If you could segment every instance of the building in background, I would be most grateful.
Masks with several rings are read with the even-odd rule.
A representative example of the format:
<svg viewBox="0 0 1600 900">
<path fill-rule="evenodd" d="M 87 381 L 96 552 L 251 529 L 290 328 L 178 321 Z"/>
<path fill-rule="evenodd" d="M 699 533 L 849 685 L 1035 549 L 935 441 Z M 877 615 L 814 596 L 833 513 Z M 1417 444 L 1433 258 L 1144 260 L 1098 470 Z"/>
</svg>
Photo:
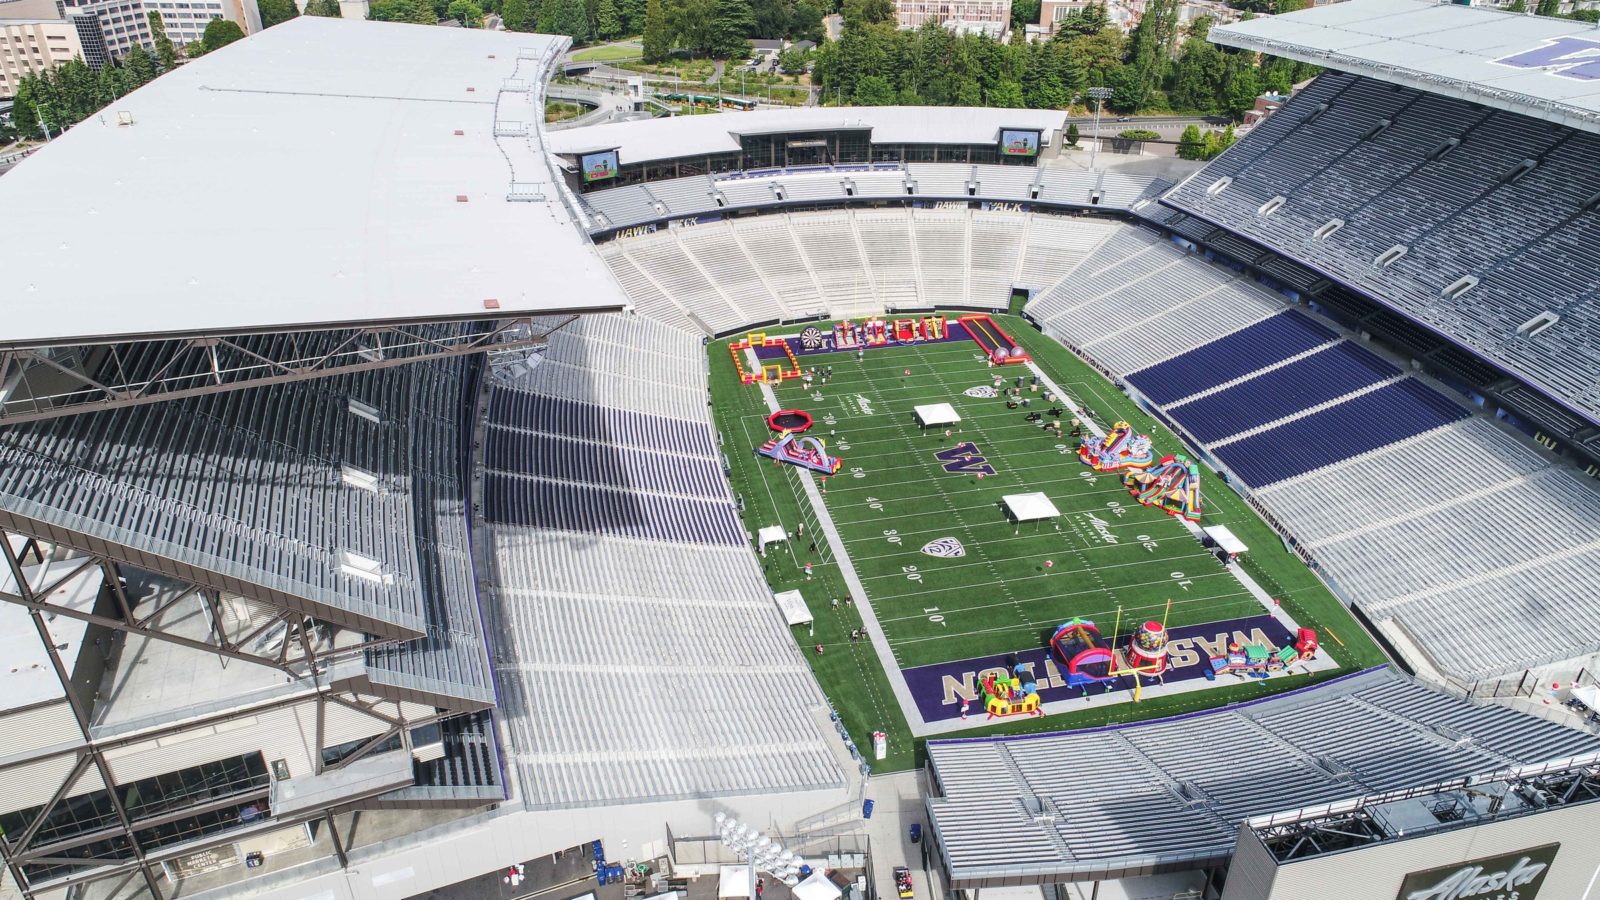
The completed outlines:
<svg viewBox="0 0 1600 900">
<path fill-rule="evenodd" d="M 108 52 L 96 16 L 70 11 L 63 12 L 54 0 L 12 0 L 0 4 L 0 97 L 13 97 L 22 77 L 51 69 L 75 57 L 81 58 L 96 70 L 108 59 Z"/>
<path fill-rule="evenodd" d="M 200 40 L 207 25 L 215 18 L 227 18 L 237 23 L 247 35 L 260 31 L 260 19 L 255 0 L 62 0 L 68 12 L 76 11 L 93 14 L 98 20 L 108 50 L 112 56 L 121 56 L 137 45 L 153 50 L 154 44 L 148 13 L 160 12 L 167 35 L 177 46 Z"/>
<path fill-rule="evenodd" d="M 903 29 L 913 29 L 929 22 L 936 22 L 957 34 L 982 33 L 997 39 L 1004 37 L 1009 28 L 1011 15 L 1011 0 L 896 0 L 898 26 Z"/>
<path fill-rule="evenodd" d="M 1031 39 L 1047 39 L 1053 35 L 1064 20 L 1081 13 L 1092 4 L 1094 0 L 1042 0 L 1038 26 L 1026 29 Z M 1215 0 L 1184 0 L 1178 10 L 1180 27 L 1187 28 L 1200 18 L 1210 18 L 1214 25 L 1231 23 L 1239 20 L 1241 12 Z M 1138 25 L 1146 9 L 1146 0 L 1105 0 L 1104 5 L 1108 26 L 1128 34 Z"/>
</svg>

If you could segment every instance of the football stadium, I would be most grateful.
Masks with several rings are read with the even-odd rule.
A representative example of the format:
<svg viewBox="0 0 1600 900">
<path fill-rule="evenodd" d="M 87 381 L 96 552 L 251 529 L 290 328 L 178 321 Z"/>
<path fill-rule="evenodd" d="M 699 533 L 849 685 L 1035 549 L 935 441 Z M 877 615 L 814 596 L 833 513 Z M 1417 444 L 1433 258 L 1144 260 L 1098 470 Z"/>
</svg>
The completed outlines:
<svg viewBox="0 0 1600 900">
<path fill-rule="evenodd" d="M 1125 900 L 1600 899 L 1600 303 L 1600 36 L 1586 23 L 1419 0 L 1351 0 L 1212 28 L 1213 42 L 1324 68 L 1211 163 L 1153 167 L 1069 153 L 1064 112 L 990 108 L 809 107 L 545 127 L 545 96 L 570 42 L 564 37 L 301 17 L 190 62 L 115 102 L 0 176 L 6 324 L 0 330 L 0 679 L 0 898 L 54 900 L 507 898 Z"/>
</svg>

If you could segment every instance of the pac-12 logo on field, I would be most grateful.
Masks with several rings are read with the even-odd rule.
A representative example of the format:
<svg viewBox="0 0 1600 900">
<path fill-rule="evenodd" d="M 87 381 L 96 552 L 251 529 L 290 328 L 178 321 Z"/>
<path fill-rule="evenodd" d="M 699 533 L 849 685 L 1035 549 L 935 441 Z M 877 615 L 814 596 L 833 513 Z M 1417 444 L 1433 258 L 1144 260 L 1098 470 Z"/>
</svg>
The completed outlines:
<svg viewBox="0 0 1600 900">
<path fill-rule="evenodd" d="M 1559 77 L 1590 81 L 1600 80 L 1600 41 L 1574 37 L 1562 37 L 1550 41 L 1540 47 L 1492 60 L 1496 64 L 1525 69 L 1544 69 Z"/>
<path fill-rule="evenodd" d="M 943 464 L 943 468 L 946 472 L 954 474 L 971 474 L 994 475 L 996 471 L 981 454 L 975 444 L 968 442 L 963 442 L 953 447 L 937 451 L 935 455 Z"/>
<path fill-rule="evenodd" d="M 921 553 L 938 558 L 960 558 L 965 556 L 965 549 L 959 539 L 947 536 L 930 541 L 921 548 Z"/>
</svg>

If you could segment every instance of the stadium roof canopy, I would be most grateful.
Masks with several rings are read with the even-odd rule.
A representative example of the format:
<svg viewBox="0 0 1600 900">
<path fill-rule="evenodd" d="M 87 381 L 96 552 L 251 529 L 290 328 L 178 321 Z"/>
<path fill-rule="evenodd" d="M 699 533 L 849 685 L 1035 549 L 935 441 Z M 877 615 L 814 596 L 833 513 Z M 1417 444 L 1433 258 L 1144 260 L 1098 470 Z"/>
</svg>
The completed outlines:
<svg viewBox="0 0 1600 900">
<path fill-rule="evenodd" d="M 8 252 L 0 283 L 6 302 L 0 349 L 162 336 L 238 334 L 623 308 L 627 300 L 557 198 L 546 156 L 537 148 L 538 92 L 548 65 L 567 44 L 567 38 L 301 17 L 192 62 L 113 103 L 97 117 L 72 128 L 0 179 L 0 243 Z"/>
<path fill-rule="evenodd" d="M 691 156 L 740 151 L 740 136 L 796 132 L 870 129 L 873 144 L 998 144 L 1001 128 L 1036 129 L 1046 132 L 1063 127 L 1066 115 L 1058 111 L 954 107 L 866 107 L 839 109 L 813 107 L 697 116 L 680 116 L 649 121 L 602 124 L 550 133 L 548 140 L 551 151 L 568 156 L 599 150 L 618 149 L 620 165 Z"/>
<path fill-rule="evenodd" d="M 1239 706 L 1146 723 L 1014 738 L 929 741 L 928 753 L 935 790 L 928 802 L 930 818 L 954 889 L 1099 880 L 1223 865 L 1231 857 L 1241 822 L 1263 815 L 1405 789 L 1524 765 L 1563 760 L 1600 749 L 1600 738 L 1506 708 L 1480 705 L 1436 691 L 1382 668 Z"/>
<path fill-rule="evenodd" d="M 1212 29 L 1208 35 L 1214 43 L 1290 58 L 1453 97 L 1600 133 L 1600 29 L 1585 22 L 1512 13 L 1485 7 L 1435 3 L 1428 0 L 1350 0 L 1279 16 L 1264 17 Z"/>
</svg>

